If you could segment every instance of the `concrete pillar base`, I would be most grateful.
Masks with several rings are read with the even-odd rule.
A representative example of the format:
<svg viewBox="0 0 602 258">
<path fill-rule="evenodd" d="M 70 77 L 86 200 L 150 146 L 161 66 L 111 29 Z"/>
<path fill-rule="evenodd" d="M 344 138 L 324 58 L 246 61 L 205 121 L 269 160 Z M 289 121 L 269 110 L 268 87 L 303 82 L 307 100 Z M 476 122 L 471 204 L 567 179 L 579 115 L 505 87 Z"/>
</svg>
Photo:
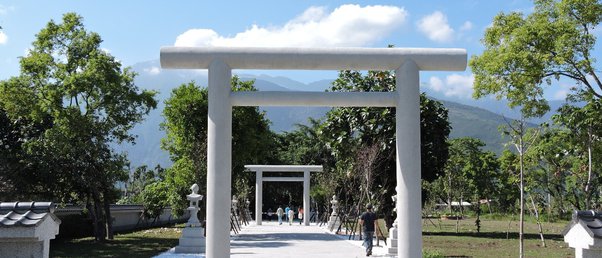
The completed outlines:
<svg viewBox="0 0 602 258">
<path fill-rule="evenodd" d="M 341 221 L 338 216 L 339 215 L 331 215 L 329 220 L 328 223 L 328 227 L 329 231 L 332 231 L 337 230 L 341 223 Z"/>
<path fill-rule="evenodd" d="M 175 247 L 175 253 L 205 253 L 205 239 L 204 234 L 203 236 L 204 231 L 202 227 L 185 227 L 182 232 L 182 236 L 179 240 L 179 245 Z"/>
<path fill-rule="evenodd" d="M 575 248 L 575 257 L 578 258 L 593 258 L 602 257 L 602 249 L 589 249 L 579 248 Z"/>
<path fill-rule="evenodd" d="M 387 248 L 388 254 L 393 255 L 397 255 L 398 243 L 397 236 L 398 232 L 397 234 L 398 229 L 395 227 L 393 227 L 389 229 L 389 235 L 387 239 Z"/>
</svg>

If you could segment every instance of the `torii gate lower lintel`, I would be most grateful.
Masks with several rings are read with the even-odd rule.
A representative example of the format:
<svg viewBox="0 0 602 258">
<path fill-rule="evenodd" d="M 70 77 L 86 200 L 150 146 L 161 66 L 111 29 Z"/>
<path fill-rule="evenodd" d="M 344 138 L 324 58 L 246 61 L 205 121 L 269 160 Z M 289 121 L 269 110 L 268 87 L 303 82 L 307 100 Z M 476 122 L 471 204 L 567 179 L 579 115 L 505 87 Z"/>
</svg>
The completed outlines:
<svg viewBox="0 0 602 258">
<path fill-rule="evenodd" d="M 389 48 L 264 48 L 242 47 L 162 47 L 160 59 L 162 68 L 191 69 L 208 69 L 208 89 L 209 93 L 207 167 L 207 203 L 206 256 L 210 258 L 228 257 L 230 253 L 230 220 L 231 166 L 232 106 L 296 105 L 309 106 L 359 106 L 396 107 L 396 161 L 398 228 L 398 257 L 422 257 L 420 166 L 420 114 L 419 71 L 464 71 L 467 63 L 466 49 Z M 369 93 L 365 92 L 326 92 L 309 94 L 297 92 L 231 92 L 230 82 L 232 69 L 267 69 L 282 70 L 286 69 L 309 70 L 395 70 L 396 80 L 396 92 Z"/>
<path fill-rule="evenodd" d="M 245 168 L 250 171 L 256 173 L 256 188 L 255 209 L 256 225 L 262 225 L 262 194 L 263 190 L 262 183 L 267 181 L 284 182 L 286 181 L 291 182 L 303 182 L 303 208 L 305 212 L 305 215 L 310 214 L 310 183 L 311 177 L 310 172 L 321 172 L 324 168 L 320 165 L 245 165 Z M 302 172 L 304 173 L 303 177 L 263 177 L 263 172 Z M 310 220 L 309 216 L 303 216 L 303 223 L 306 227 L 310 225 Z"/>
</svg>

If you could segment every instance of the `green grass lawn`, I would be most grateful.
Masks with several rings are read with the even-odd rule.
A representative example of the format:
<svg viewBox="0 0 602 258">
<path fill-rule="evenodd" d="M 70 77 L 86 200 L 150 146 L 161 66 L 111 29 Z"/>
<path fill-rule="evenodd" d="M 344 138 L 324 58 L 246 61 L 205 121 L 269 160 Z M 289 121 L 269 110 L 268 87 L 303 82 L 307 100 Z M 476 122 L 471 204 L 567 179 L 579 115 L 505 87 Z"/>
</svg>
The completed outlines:
<svg viewBox="0 0 602 258">
<path fill-rule="evenodd" d="M 481 220 L 481 233 L 476 233 L 473 219 L 460 220 L 458 233 L 456 233 L 456 221 L 448 220 L 431 219 L 430 221 L 425 219 L 423 223 L 423 247 L 428 250 L 436 251 L 446 256 L 491 257 L 517 257 L 519 244 L 518 237 L 519 221 Z M 524 248 L 526 257 L 574 257 L 574 250 L 564 243 L 561 232 L 569 222 L 549 223 L 542 223 L 546 247 L 542 246 L 536 223 L 527 221 L 524 225 L 525 231 L 525 244 Z"/>
<path fill-rule="evenodd" d="M 429 220 L 423 219 L 423 249 L 433 252 L 439 253 L 445 256 L 490 257 L 518 257 L 518 221 L 490 220 L 483 219 L 481 233 L 477 233 L 474 224 L 474 219 L 465 219 L 459 221 L 458 233 L 456 233 L 456 221 L 433 219 Z M 114 240 L 109 240 L 104 243 L 95 243 L 92 238 L 88 238 L 68 240 L 55 240 L 51 241 L 50 257 L 57 257 L 152 257 L 177 246 L 183 224 L 175 226 L 144 230 L 131 233 L 116 235 Z M 543 248 L 535 222 L 525 222 L 525 257 L 574 257 L 574 250 L 568 247 L 560 234 L 568 222 L 550 223 L 542 223 L 547 247 Z M 509 233 L 506 233 L 510 224 Z"/>
<path fill-rule="evenodd" d="M 176 226 L 151 229 L 124 234 L 115 235 L 114 240 L 108 240 L 103 243 L 96 243 L 93 238 L 87 238 L 67 240 L 58 239 L 51 241 L 50 257 L 125 257 L 129 258 L 146 257 L 151 257 L 159 254 L 177 245 L 184 223 Z"/>
</svg>

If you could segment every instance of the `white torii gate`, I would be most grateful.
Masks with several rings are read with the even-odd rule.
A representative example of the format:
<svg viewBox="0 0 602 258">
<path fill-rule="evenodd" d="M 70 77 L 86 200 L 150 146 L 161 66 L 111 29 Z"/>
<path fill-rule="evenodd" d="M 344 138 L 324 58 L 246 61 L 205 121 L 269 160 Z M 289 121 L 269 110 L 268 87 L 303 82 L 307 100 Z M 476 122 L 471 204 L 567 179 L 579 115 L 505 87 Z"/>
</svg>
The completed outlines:
<svg viewBox="0 0 602 258">
<path fill-rule="evenodd" d="M 461 71 L 466 68 L 467 58 L 466 49 L 382 48 L 267 48 L 242 47 L 162 47 L 160 59 L 162 68 L 191 69 L 208 69 L 208 99 L 207 202 L 206 255 L 210 258 L 230 257 L 230 226 L 231 162 L 232 106 L 321 106 L 396 107 L 396 173 L 397 181 L 398 257 L 421 257 L 422 245 L 421 223 L 420 114 L 419 71 Z M 395 70 L 396 82 L 396 92 L 232 92 L 230 82 L 232 69 L 352 70 Z"/>
<path fill-rule="evenodd" d="M 256 173 L 256 182 L 255 215 L 256 219 L 255 220 L 257 225 L 262 225 L 262 199 L 263 187 L 262 189 L 263 182 L 271 181 L 272 182 L 303 182 L 303 209 L 305 213 L 303 217 L 303 221 L 304 225 L 309 226 L 310 224 L 310 220 L 309 216 L 305 216 L 305 214 L 310 214 L 310 183 L 311 177 L 310 172 L 321 172 L 324 168 L 320 165 L 245 165 L 245 168 Z M 304 173 L 303 177 L 263 177 L 263 172 L 302 172 Z"/>
</svg>

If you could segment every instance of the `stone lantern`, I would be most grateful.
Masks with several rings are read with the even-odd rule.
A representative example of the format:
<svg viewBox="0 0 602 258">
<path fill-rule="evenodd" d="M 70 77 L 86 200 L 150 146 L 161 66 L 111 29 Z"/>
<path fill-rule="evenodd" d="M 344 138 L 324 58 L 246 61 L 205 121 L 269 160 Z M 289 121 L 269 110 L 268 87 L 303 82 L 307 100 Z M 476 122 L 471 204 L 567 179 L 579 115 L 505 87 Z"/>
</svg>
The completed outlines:
<svg viewBox="0 0 602 258">
<path fill-rule="evenodd" d="M 251 221 L 252 219 L 249 208 L 250 206 L 250 202 L 247 198 L 245 202 L 246 203 L 245 210 L 246 215 L 246 219 L 247 221 Z"/>
<path fill-rule="evenodd" d="M 176 253 L 205 253 L 205 243 L 204 230 L 197 216 L 199 209 L 199 202 L 203 199 L 203 195 L 199 195 L 198 192 L 199 188 L 197 184 L 193 184 L 190 189 L 191 189 L 192 193 L 186 196 L 190 202 L 190 206 L 186 209 L 190 211 L 190 217 L 184 229 L 183 229 L 181 238 L 179 240 L 179 245 L 175 249 Z"/>
<path fill-rule="evenodd" d="M 602 257 L 602 212 L 598 212 L 589 210 L 591 211 L 575 211 L 573 215 L 572 220 L 563 231 L 564 241 L 571 247 L 575 249 L 575 258 L 587 258 Z"/>
<path fill-rule="evenodd" d="M 332 199 L 330 202 L 332 205 L 332 207 L 331 207 L 333 211 L 332 210 L 331 216 L 337 216 L 338 214 L 337 215 L 338 204 L 338 200 L 336 199 L 336 195 L 334 195 L 333 194 Z"/>
<path fill-rule="evenodd" d="M 333 195 L 332 198 L 333 199 L 329 202 L 332 204 L 332 208 L 333 210 L 329 219 L 328 224 L 328 229 L 331 231 L 336 230 L 339 226 L 341 224 L 341 220 L 337 217 L 339 217 L 337 212 L 338 208 L 338 200 L 336 199 L 336 195 Z"/>
<path fill-rule="evenodd" d="M 234 194 L 232 197 L 231 206 L 232 204 L 232 209 L 236 211 L 237 211 L 238 207 L 238 201 L 236 196 Z"/>
<path fill-rule="evenodd" d="M 238 201 L 236 196 L 234 195 L 232 196 L 231 205 L 234 218 L 238 221 L 239 220 L 238 211 Z"/>
</svg>

